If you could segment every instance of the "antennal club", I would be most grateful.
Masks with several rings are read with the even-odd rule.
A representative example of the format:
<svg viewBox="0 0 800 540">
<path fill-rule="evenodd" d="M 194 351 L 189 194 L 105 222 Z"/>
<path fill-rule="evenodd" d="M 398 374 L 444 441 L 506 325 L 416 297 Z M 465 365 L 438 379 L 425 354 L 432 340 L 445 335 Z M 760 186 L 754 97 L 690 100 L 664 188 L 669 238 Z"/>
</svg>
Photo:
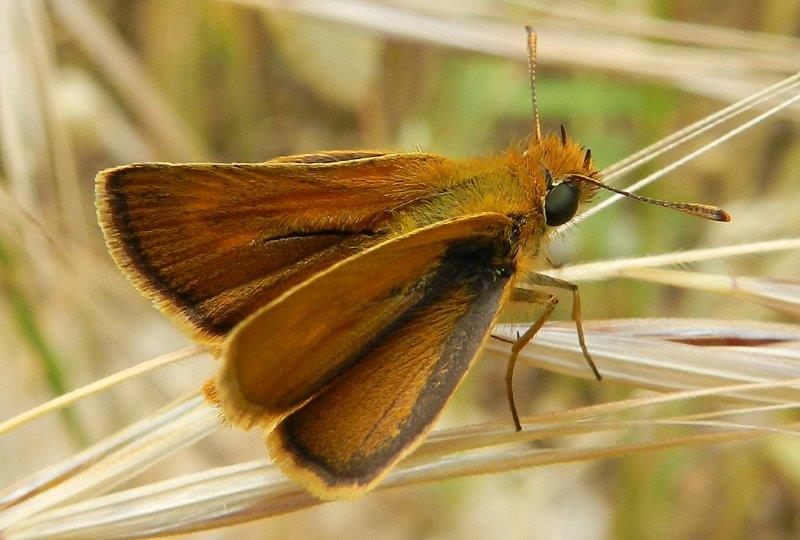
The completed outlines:
<svg viewBox="0 0 800 540">
<path fill-rule="evenodd" d="M 532 107 L 534 119 L 533 129 L 535 141 L 538 142 L 542 139 L 536 95 L 535 81 L 536 61 L 537 37 L 535 31 L 529 26 L 525 26 L 528 38 L 527 42 L 528 50 L 528 65 L 531 93 Z"/>
<path fill-rule="evenodd" d="M 713 206 L 701 204 L 666 201 L 652 198 L 630 193 L 608 185 L 599 180 L 581 175 L 570 175 L 569 181 L 580 181 L 589 183 L 599 187 L 636 200 L 680 211 L 690 215 L 715 221 L 726 222 L 730 221 L 731 217 L 726 211 L 720 208 Z"/>
</svg>

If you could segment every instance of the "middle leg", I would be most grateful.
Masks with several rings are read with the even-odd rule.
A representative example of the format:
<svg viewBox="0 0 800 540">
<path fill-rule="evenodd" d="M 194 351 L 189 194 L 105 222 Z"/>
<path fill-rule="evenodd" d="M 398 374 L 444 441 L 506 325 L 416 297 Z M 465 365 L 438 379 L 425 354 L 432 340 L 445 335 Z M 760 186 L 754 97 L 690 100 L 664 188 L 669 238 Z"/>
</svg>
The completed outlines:
<svg viewBox="0 0 800 540">
<path fill-rule="evenodd" d="M 583 355 L 587 362 L 595 377 L 598 381 L 602 379 L 601 375 L 589 353 L 586 343 L 582 323 L 581 306 L 580 297 L 577 284 L 556 278 L 543 274 L 536 273 L 531 276 L 527 282 L 517 287 L 534 293 L 535 289 L 527 288 L 531 286 L 538 288 L 542 287 L 564 289 L 571 291 L 573 296 L 572 313 L 572 318 L 575 323 L 579 342 Z"/>
<path fill-rule="evenodd" d="M 506 375 L 506 385 L 508 401 L 516 431 L 521 431 L 522 429 L 515 403 L 513 387 L 513 373 L 519 353 L 533 338 L 550 316 L 558 301 L 556 296 L 527 289 L 516 288 L 511 301 L 516 302 L 537 305 L 544 305 L 544 310 L 539 317 L 522 335 L 518 335 L 511 348 L 511 355 L 508 361 Z"/>
</svg>

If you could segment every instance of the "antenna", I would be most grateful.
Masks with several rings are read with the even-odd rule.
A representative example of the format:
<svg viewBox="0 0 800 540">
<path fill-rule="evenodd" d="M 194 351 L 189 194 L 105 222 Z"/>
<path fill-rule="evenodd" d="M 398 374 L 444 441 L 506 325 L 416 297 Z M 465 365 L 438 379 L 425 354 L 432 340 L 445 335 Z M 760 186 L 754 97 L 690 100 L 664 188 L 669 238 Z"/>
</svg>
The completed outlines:
<svg viewBox="0 0 800 540">
<path fill-rule="evenodd" d="M 713 206 L 701 204 L 666 201 L 647 197 L 630 193 L 608 185 L 599 180 L 581 175 L 572 174 L 567 181 L 573 180 L 586 182 L 611 191 L 629 198 L 656 205 L 680 211 L 690 215 L 716 221 L 729 222 L 731 218 L 729 214 L 723 209 Z"/>
<path fill-rule="evenodd" d="M 535 31 L 529 26 L 525 26 L 528 38 L 527 42 L 528 52 L 528 65 L 531 93 L 531 97 L 534 120 L 533 130 L 534 134 L 534 139 L 537 143 L 542 139 L 536 95 L 535 81 L 536 61 L 537 37 Z"/>
</svg>

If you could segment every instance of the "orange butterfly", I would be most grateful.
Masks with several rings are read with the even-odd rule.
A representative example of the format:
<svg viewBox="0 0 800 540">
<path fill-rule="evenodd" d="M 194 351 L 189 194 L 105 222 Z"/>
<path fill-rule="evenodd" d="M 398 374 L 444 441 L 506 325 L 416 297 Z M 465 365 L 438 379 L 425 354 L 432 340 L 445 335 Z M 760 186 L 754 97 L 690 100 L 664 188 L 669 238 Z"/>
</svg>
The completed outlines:
<svg viewBox="0 0 800 540">
<path fill-rule="evenodd" d="M 546 265 L 545 248 L 553 228 L 569 221 L 600 187 L 627 194 L 603 184 L 590 154 L 565 134 L 541 136 L 534 94 L 534 137 L 500 155 L 455 161 L 433 154 L 342 151 L 284 157 L 257 164 L 135 164 L 102 171 L 97 178 L 98 218 L 115 261 L 136 286 L 195 339 L 208 346 L 221 362 L 218 374 L 205 390 L 210 400 L 220 406 L 227 421 L 242 428 L 263 427 L 272 456 L 285 473 L 322 498 L 351 497 L 370 489 L 426 436 L 475 359 L 504 304 L 523 301 L 544 309 L 538 321 L 515 343 L 506 381 L 515 425 L 520 430 L 510 379 L 518 350 L 534 336 L 556 304 L 556 297 L 542 290 L 553 287 L 573 290 L 573 313 L 584 354 L 599 378 L 584 343 L 576 286 L 535 272 Z M 710 219 L 728 221 L 726 212 L 710 206 L 664 202 L 628 195 Z M 531 85 L 535 69 L 535 34 L 529 30 Z"/>
</svg>

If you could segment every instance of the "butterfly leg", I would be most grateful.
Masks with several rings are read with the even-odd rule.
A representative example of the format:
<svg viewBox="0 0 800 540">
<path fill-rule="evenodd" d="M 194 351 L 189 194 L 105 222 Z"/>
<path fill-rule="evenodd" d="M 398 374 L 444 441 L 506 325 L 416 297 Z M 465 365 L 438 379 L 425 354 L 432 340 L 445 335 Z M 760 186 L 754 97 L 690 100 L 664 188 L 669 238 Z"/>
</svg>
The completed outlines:
<svg viewBox="0 0 800 540">
<path fill-rule="evenodd" d="M 519 284 L 518 287 L 528 290 L 532 287 L 538 288 L 542 287 L 564 289 L 571 291 L 573 295 L 572 318 L 576 325 L 579 342 L 583 355 L 597 380 L 601 380 L 602 377 L 590 355 L 587 348 L 582 323 L 580 297 L 577 284 L 542 274 L 534 274 L 523 284 Z"/>
<path fill-rule="evenodd" d="M 515 403 L 513 388 L 513 374 L 519 352 L 529 343 L 551 314 L 558 302 L 558 298 L 552 295 L 539 292 L 532 290 L 520 288 L 515 288 L 513 292 L 513 297 L 512 301 L 516 302 L 540 305 L 544 302 L 545 306 L 544 310 L 540 316 L 533 325 L 528 328 L 525 333 L 517 337 L 511 348 L 511 355 L 508 361 L 506 375 L 506 385 L 508 400 L 516 430 L 521 431 L 522 429 Z"/>
</svg>

